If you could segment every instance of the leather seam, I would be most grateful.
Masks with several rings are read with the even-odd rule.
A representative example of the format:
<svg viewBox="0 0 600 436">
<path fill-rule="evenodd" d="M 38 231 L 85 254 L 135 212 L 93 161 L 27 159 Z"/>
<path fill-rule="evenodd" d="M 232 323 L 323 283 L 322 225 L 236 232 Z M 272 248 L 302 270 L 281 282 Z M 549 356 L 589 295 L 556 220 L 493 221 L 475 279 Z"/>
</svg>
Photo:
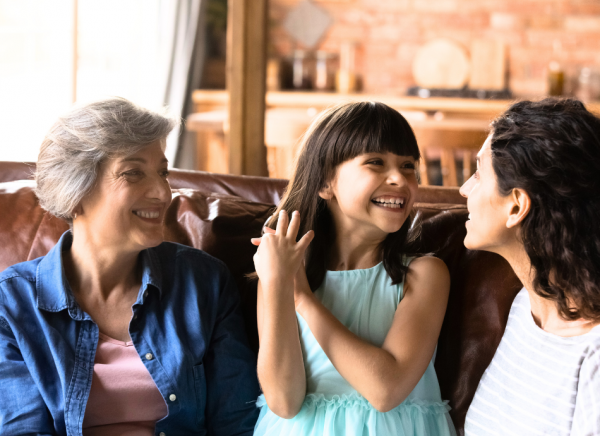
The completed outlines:
<svg viewBox="0 0 600 436">
<path fill-rule="evenodd" d="M 27 260 L 29 260 L 31 256 L 33 249 L 34 246 L 38 236 L 41 225 L 44 220 L 44 219 L 48 213 L 47 211 L 43 211 L 45 212 L 41 215 L 42 217 L 38 222 L 36 227 L 34 236 L 32 240 L 28 251 Z M 39 207 L 39 200 L 37 204 Z M 36 199 L 37 201 L 37 197 L 36 195 Z"/>
</svg>

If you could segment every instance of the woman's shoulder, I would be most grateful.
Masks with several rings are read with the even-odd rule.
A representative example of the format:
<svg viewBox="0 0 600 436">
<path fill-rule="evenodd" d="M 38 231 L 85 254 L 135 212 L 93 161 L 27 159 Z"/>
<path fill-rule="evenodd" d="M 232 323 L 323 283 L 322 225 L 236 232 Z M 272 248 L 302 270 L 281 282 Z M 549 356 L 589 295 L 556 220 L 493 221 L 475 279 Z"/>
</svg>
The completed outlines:
<svg viewBox="0 0 600 436">
<path fill-rule="evenodd" d="M 43 256 L 37 258 L 12 265 L 0 273 L 0 296 L 3 295 L 13 294 L 18 299 L 22 297 L 37 299 L 36 290 L 39 287 L 45 282 L 56 280 L 60 281 L 62 266 L 62 257 L 63 243 L 69 240 L 70 236 L 70 231 L 66 231 L 61 237 L 57 243 Z M 28 294 L 26 289 L 30 289 L 30 293 Z"/>
<path fill-rule="evenodd" d="M 198 274 L 205 277 L 218 275 L 221 276 L 230 276 L 229 269 L 223 261 L 202 250 L 181 244 L 172 242 L 164 242 L 159 245 L 148 250 L 152 257 L 157 259 L 161 266 L 177 273 L 187 273 Z"/>
<path fill-rule="evenodd" d="M 196 262 L 200 261 L 212 265 L 225 265 L 222 261 L 202 250 L 175 242 L 164 242 L 159 245 L 150 249 L 152 252 L 161 257 L 167 256 L 174 259 L 176 258 L 179 262 Z"/>
<path fill-rule="evenodd" d="M 10 313 L 14 312 L 22 315 L 35 307 L 38 295 L 37 286 L 37 282 L 38 278 L 37 273 L 39 263 L 42 258 L 19 263 L 12 266 L 0 273 L 0 319 L 4 312 Z"/>
<path fill-rule="evenodd" d="M 30 285 L 35 287 L 38 266 L 43 257 L 19 263 L 9 267 L 0 273 L 0 288 L 4 292 L 15 287 L 20 285 L 25 286 Z"/>
<path fill-rule="evenodd" d="M 587 342 L 586 351 L 585 361 L 587 361 L 589 365 L 595 368 L 595 373 L 597 374 L 599 386 L 600 384 L 600 324 L 591 330 L 587 335 L 589 338 Z"/>
</svg>

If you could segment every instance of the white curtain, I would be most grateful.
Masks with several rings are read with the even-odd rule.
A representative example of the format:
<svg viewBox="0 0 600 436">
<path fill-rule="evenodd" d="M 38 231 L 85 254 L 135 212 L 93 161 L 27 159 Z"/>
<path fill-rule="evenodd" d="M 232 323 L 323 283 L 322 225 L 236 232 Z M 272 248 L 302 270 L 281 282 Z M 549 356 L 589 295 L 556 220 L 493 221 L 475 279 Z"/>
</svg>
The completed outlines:
<svg viewBox="0 0 600 436">
<path fill-rule="evenodd" d="M 169 46 L 170 51 L 165 73 L 165 81 L 164 104 L 168 106 L 170 112 L 185 118 L 191 104 L 191 93 L 193 89 L 198 87 L 203 67 L 205 50 L 204 31 L 205 0 L 164 0 L 161 5 L 163 11 L 161 15 L 164 19 L 163 24 L 165 30 L 164 37 L 171 38 Z M 167 139 L 166 155 L 172 165 L 181 166 L 186 165 L 177 165 L 177 160 L 181 146 L 185 138 L 182 125 L 171 133 Z"/>
</svg>

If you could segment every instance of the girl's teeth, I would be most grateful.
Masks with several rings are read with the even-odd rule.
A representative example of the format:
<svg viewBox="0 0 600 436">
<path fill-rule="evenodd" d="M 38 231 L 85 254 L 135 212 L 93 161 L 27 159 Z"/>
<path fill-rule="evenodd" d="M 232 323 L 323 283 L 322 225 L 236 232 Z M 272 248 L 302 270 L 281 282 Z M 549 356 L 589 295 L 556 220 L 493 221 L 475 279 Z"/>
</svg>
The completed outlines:
<svg viewBox="0 0 600 436">
<path fill-rule="evenodd" d="M 402 207 L 404 203 L 404 199 L 394 198 L 388 200 L 382 199 L 378 199 L 374 200 L 374 202 L 382 206 L 387 207 L 391 207 L 395 208 Z"/>
<path fill-rule="evenodd" d="M 139 216 L 145 218 L 154 219 L 159 217 L 159 212 L 149 212 L 137 211 L 134 213 Z"/>
</svg>

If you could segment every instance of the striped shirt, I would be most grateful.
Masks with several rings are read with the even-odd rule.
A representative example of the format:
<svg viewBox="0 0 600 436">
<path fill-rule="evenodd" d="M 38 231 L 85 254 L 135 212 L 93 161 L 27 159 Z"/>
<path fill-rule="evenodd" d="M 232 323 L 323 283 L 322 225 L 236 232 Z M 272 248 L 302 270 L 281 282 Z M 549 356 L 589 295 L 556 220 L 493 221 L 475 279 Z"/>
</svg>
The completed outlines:
<svg viewBox="0 0 600 436">
<path fill-rule="evenodd" d="M 513 302 L 504 334 L 492 361 L 482 377 L 466 417 L 465 436 L 508 435 L 560 435 L 585 436 L 600 435 L 600 325 L 585 334 L 574 337 L 560 337 L 544 331 L 537 326 L 533 320 L 528 292 L 523 288 Z"/>
</svg>

